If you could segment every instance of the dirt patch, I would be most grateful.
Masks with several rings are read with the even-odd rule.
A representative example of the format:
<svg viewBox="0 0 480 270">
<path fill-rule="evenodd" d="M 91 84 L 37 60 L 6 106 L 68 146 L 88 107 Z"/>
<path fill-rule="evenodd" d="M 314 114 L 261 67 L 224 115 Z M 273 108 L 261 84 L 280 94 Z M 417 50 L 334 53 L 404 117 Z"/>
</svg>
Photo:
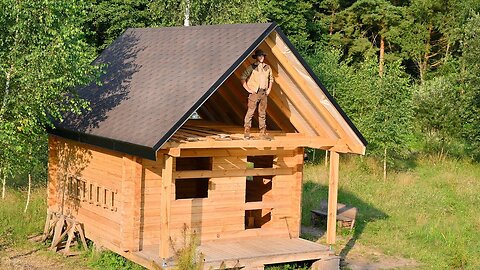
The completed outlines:
<svg viewBox="0 0 480 270">
<path fill-rule="evenodd" d="M 368 248 L 357 243 L 350 251 L 347 256 L 343 260 L 341 264 L 341 269 L 360 270 L 366 270 L 395 269 L 413 269 L 419 266 L 419 265 L 415 260 L 392 256 L 389 256 L 370 248 Z"/>
<path fill-rule="evenodd" d="M 412 269 L 417 268 L 420 264 L 414 260 L 393 256 L 389 256 L 377 250 L 362 245 L 358 243 L 352 244 L 351 239 L 340 236 L 337 236 L 337 245 L 335 245 L 335 249 L 339 256 L 341 256 L 341 269 L 360 270 L 400 269 Z M 325 244 L 325 231 L 315 227 L 310 227 L 302 226 L 302 237 L 312 241 L 314 241 Z"/>
<path fill-rule="evenodd" d="M 0 251 L 0 270 L 33 270 L 56 269 L 88 270 L 85 259 L 77 256 L 75 257 L 70 257 L 67 259 L 60 255 L 52 252 L 46 251 L 44 247 L 40 247 L 33 249 L 24 249 L 20 250 L 12 249 L 7 249 Z"/>
</svg>

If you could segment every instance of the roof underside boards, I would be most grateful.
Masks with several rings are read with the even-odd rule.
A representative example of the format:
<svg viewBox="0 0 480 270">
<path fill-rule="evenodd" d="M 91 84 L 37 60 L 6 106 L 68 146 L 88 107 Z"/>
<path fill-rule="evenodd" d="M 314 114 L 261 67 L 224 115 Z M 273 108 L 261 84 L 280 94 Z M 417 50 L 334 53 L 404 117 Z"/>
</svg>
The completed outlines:
<svg viewBox="0 0 480 270">
<path fill-rule="evenodd" d="M 324 140 L 337 142 L 340 152 L 365 153 L 366 141 L 335 102 L 281 31 L 275 24 L 247 24 L 209 26 L 137 29 L 129 29 L 99 56 L 94 64 L 108 64 L 100 86 L 93 84 L 79 90 L 80 96 L 90 101 L 92 109 L 80 116 L 68 115 L 63 122 L 50 132 L 65 137 L 148 158 L 155 159 L 156 153 L 170 138 L 187 120 L 195 110 L 204 120 L 220 122 L 241 127 L 246 109 L 247 94 L 240 82 L 241 73 L 253 60 L 250 56 L 255 49 L 260 48 L 268 53 L 266 60 L 272 67 L 275 81 L 268 103 L 267 118 L 268 129 L 286 133 L 301 133 L 310 138 L 318 137 Z M 254 126 L 259 125 L 254 118 Z"/>
<path fill-rule="evenodd" d="M 267 126 L 269 130 L 281 130 L 286 133 L 297 132 L 310 136 L 316 136 L 335 140 L 348 147 L 346 152 L 364 154 L 366 144 L 363 138 L 358 136 L 346 117 L 323 88 L 308 71 L 283 39 L 277 28 L 258 46 L 267 53 L 266 62 L 272 67 L 275 81 L 268 99 L 267 118 Z M 202 119 L 242 126 L 245 113 L 247 109 L 247 93 L 241 85 L 240 78 L 243 70 L 255 60 L 248 58 L 242 64 L 209 100 L 197 111 Z M 253 126 L 259 126 L 255 116 Z M 227 106 L 220 107 L 215 104 L 226 104 Z"/>
</svg>

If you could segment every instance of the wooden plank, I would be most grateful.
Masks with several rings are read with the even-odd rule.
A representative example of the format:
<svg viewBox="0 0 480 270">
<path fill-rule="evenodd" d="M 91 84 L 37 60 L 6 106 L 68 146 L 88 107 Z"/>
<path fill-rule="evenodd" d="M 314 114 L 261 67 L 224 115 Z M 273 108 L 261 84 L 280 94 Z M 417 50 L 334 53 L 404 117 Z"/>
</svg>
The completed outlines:
<svg viewBox="0 0 480 270">
<path fill-rule="evenodd" d="M 180 171 L 174 172 L 173 177 L 175 179 L 202 178 L 230 177 L 251 176 L 258 176 L 281 175 L 292 175 L 294 168 L 253 168 L 255 169 L 231 170 L 200 170 L 184 171 Z"/>
<path fill-rule="evenodd" d="M 164 169 L 162 170 L 162 174 L 161 213 L 161 217 L 162 219 L 160 224 L 161 228 L 161 238 L 159 254 L 160 258 L 165 259 L 170 258 L 170 230 L 169 226 L 171 210 L 170 206 L 171 202 L 171 191 L 173 180 L 174 161 L 174 157 L 165 155 L 163 159 L 164 163 Z"/>
<path fill-rule="evenodd" d="M 229 140 L 229 141 L 209 139 L 200 141 L 190 142 L 167 142 L 163 148 L 182 148 L 186 149 L 199 148 L 254 148 L 263 149 L 267 148 L 272 149 L 281 149 L 287 147 L 307 147 L 326 148 L 326 147 L 330 148 L 339 144 L 339 140 L 335 139 L 324 138 L 316 136 L 306 136 L 302 137 L 298 136 L 293 137 L 285 136 L 275 136 L 270 140 L 243 140 L 243 134 L 235 134 L 230 136 L 236 138 L 235 140 Z"/>
<path fill-rule="evenodd" d="M 122 198 L 121 209 L 120 209 L 122 217 L 121 242 L 121 248 L 125 251 L 138 251 L 140 248 L 140 224 L 141 216 L 140 212 L 142 185 L 142 164 L 140 158 L 126 156 L 122 159 L 124 160 L 123 171 L 122 190 L 121 194 Z"/>
<path fill-rule="evenodd" d="M 335 244 L 336 236 L 336 224 L 337 202 L 338 190 L 339 168 L 339 154 L 331 150 L 330 155 L 330 165 L 329 182 L 328 205 L 327 230 L 327 243 L 331 245 Z"/>
<path fill-rule="evenodd" d="M 235 118 L 233 122 L 237 124 L 243 124 L 244 118 L 246 111 L 247 110 L 241 110 L 239 102 L 240 103 L 242 103 L 237 98 L 233 97 L 232 93 L 239 90 L 234 87 L 232 87 L 231 80 L 227 80 L 221 87 L 217 92 L 226 102 L 228 106 L 228 108 L 232 110 L 234 114 Z"/>
<path fill-rule="evenodd" d="M 265 40 L 267 45 L 268 45 L 279 62 L 291 76 L 295 82 L 300 88 L 305 95 L 307 100 L 312 103 L 312 104 L 331 127 L 336 134 L 341 138 L 347 141 L 347 145 L 356 153 L 363 154 L 365 146 L 357 144 L 350 136 L 347 135 L 345 131 L 338 122 L 339 120 L 334 117 L 324 106 L 321 101 L 322 99 L 313 91 L 304 78 L 289 62 L 289 61 L 280 49 L 275 43 L 271 36 Z M 344 121 L 342 118 L 340 121 Z"/>
<path fill-rule="evenodd" d="M 292 206 L 292 213 L 293 219 L 292 217 L 293 224 L 289 224 L 290 234 L 292 238 L 297 238 L 301 235 L 299 235 L 301 227 L 301 207 L 302 197 L 303 175 L 304 153 L 304 148 L 299 148 L 296 156 L 297 166 L 297 170 L 295 174 L 295 179 L 293 191 Z"/>
<path fill-rule="evenodd" d="M 169 154 L 178 157 L 223 157 L 240 156 L 247 157 L 245 156 L 266 155 L 274 155 L 293 156 L 296 147 L 287 147 L 289 148 L 277 149 L 270 149 L 266 148 L 262 149 L 231 148 L 199 149 L 182 149 L 178 148 L 172 149 L 174 153 L 173 155 L 170 151 Z"/>
</svg>

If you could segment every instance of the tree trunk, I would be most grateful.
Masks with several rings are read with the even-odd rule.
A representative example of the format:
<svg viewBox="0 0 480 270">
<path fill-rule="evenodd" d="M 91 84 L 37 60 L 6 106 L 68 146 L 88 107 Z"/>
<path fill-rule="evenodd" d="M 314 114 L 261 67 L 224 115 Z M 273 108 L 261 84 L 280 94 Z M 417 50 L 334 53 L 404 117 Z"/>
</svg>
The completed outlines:
<svg viewBox="0 0 480 270">
<path fill-rule="evenodd" d="M 428 67 L 429 58 L 430 50 L 430 44 L 433 27 L 434 26 L 430 25 L 428 31 L 429 31 L 425 45 L 425 50 L 424 55 L 422 60 L 420 60 L 419 66 L 419 70 L 421 85 L 423 85 L 425 80 L 425 75 L 427 71 Z"/>
<path fill-rule="evenodd" d="M 13 69 L 13 65 L 12 65 L 6 74 L 6 78 L 4 95 L 2 101 L 2 103 L 0 109 L 0 121 L 2 121 L 6 106 L 7 100 L 9 93 L 11 76 Z"/>
<path fill-rule="evenodd" d="M 329 34 L 330 36 L 333 35 L 333 30 L 334 30 L 333 26 L 333 22 L 335 14 L 336 13 L 332 12 L 331 19 L 329 27 Z"/>
<path fill-rule="evenodd" d="M 328 167 L 328 150 L 326 150 L 325 153 L 325 167 Z"/>
<path fill-rule="evenodd" d="M 387 175 L 387 147 L 384 148 L 384 152 L 383 169 L 383 180 L 386 181 Z"/>
<path fill-rule="evenodd" d="M 5 90 L 2 102 L 0 109 L 0 121 L 4 120 L 3 119 L 3 116 L 6 109 L 7 98 L 8 98 L 10 87 L 11 77 L 14 71 L 14 64 L 12 63 L 7 73 L 6 72 L 6 77 Z M 16 49 L 18 38 L 18 27 L 15 31 L 12 49 L 11 51 L 17 50 Z M 16 23 L 18 26 L 19 20 L 19 16 L 17 12 L 16 19 Z"/>
<path fill-rule="evenodd" d="M 6 198 L 5 197 L 6 185 L 6 174 L 4 170 L 3 174 L 2 185 L 2 199 Z"/>
<path fill-rule="evenodd" d="M 384 51 L 385 53 L 384 37 L 382 36 L 380 36 L 380 49 L 379 66 L 379 76 L 381 77 L 383 76 L 384 62 Z"/>
<path fill-rule="evenodd" d="M 26 213 L 28 208 L 31 195 L 31 174 L 29 174 L 28 177 L 28 192 L 26 204 L 24 211 L 24 213 Z"/>
<path fill-rule="evenodd" d="M 186 0 L 185 3 L 186 6 L 185 9 L 184 26 L 190 26 L 190 0 Z"/>
</svg>

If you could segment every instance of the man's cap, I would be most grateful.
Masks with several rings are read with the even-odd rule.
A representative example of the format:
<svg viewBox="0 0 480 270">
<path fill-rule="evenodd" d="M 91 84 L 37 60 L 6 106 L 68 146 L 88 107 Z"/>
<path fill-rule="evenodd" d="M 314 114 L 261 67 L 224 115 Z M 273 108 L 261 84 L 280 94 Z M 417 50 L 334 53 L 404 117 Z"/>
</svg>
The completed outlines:
<svg viewBox="0 0 480 270">
<path fill-rule="evenodd" d="M 252 58 L 255 59 L 259 56 L 267 56 L 267 54 L 262 50 L 256 50 L 254 54 L 253 56 L 252 54 Z"/>
</svg>

